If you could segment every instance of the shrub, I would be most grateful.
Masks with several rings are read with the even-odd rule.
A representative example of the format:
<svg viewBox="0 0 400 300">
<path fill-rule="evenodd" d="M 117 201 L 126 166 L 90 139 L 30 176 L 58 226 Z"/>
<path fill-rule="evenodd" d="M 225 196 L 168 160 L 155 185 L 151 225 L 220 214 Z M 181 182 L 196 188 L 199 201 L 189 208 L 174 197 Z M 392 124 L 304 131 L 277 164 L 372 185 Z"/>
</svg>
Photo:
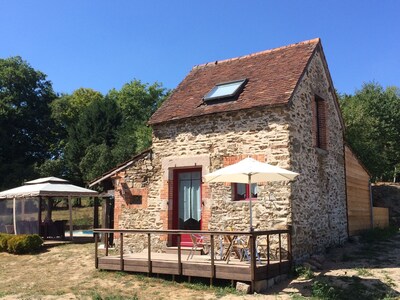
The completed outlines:
<svg viewBox="0 0 400 300">
<path fill-rule="evenodd" d="M 299 265 L 300 266 L 296 266 L 293 271 L 294 275 L 294 276 L 303 278 L 307 280 L 314 278 L 315 276 L 314 272 L 308 267 L 306 267 Z"/>
<path fill-rule="evenodd" d="M 34 252 L 38 251 L 43 243 L 43 241 L 39 235 L 35 234 L 33 235 L 16 235 L 9 239 L 7 245 L 7 250 L 9 253 L 18 254 L 22 254 Z"/>
<path fill-rule="evenodd" d="M 339 290 L 324 281 L 320 281 L 316 280 L 312 285 L 311 288 L 312 296 L 317 298 L 318 299 L 325 299 L 329 300 L 338 299 L 342 299 L 342 297 L 341 290 Z"/>
<path fill-rule="evenodd" d="M 8 248 L 8 241 L 15 235 L 7 234 L 0 233 L 0 252 L 6 252 Z"/>
</svg>

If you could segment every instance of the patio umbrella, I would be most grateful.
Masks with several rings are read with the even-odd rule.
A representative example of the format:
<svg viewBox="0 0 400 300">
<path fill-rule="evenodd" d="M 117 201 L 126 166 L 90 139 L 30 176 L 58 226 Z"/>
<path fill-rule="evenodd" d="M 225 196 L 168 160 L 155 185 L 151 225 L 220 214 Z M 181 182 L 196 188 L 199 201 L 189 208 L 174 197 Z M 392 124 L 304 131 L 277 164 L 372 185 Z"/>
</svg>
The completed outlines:
<svg viewBox="0 0 400 300">
<path fill-rule="evenodd" d="M 250 188 L 252 183 L 265 182 L 287 181 L 295 178 L 299 174 L 282 168 L 265 163 L 260 162 L 251 158 L 245 158 L 239 162 L 229 166 L 220 169 L 204 176 L 204 182 L 221 182 L 244 183 L 248 183 Z M 250 196 L 249 202 L 250 214 L 250 230 L 253 231 L 252 222 L 252 200 Z"/>
</svg>

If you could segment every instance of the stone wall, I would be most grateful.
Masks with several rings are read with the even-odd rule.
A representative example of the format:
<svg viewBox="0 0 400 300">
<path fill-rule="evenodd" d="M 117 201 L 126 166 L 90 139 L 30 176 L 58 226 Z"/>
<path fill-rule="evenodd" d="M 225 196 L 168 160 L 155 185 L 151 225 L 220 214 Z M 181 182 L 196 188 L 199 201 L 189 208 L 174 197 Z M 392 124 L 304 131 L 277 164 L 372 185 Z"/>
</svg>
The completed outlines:
<svg viewBox="0 0 400 300">
<path fill-rule="evenodd" d="M 260 160 L 286 168 L 290 167 L 289 162 L 288 144 L 289 134 L 287 122 L 287 114 L 284 108 L 258 108 L 245 111 L 230 112 L 221 114 L 204 116 L 191 119 L 176 121 L 161 125 L 154 126 L 153 148 L 155 165 L 159 165 L 169 157 L 179 157 L 190 158 L 185 165 L 180 164 L 175 167 L 181 168 L 186 167 L 201 166 L 204 173 L 211 172 L 230 164 L 248 156 L 252 156 Z M 202 194 L 203 208 L 203 230 L 221 230 L 229 228 L 236 230 L 249 230 L 249 201 L 232 201 L 232 185 L 224 183 L 214 183 L 210 184 L 203 184 Z M 257 229 L 269 229 L 274 228 L 278 225 L 286 225 L 290 216 L 288 207 L 290 192 L 289 185 L 267 184 L 260 184 L 258 201 L 254 201 L 253 210 L 254 217 L 253 226 Z M 157 184 L 161 189 L 171 183 L 173 167 L 169 171 L 169 176 L 162 176 L 169 179 Z M 160 195 L 162 201 L 170 203 L 168 209 L 172 210 L 172 194 Z M 209 161 L 206 165 L 202 159 L 206 155 Z M 270 200 L 270 194 L 274 201 Z"/>
<path fill-rule="evenodd" d="M 347 227 L 344 156 L 343 131 L 333 97 L 333 92 L 326 74 L 320 53 L 316 52 L 293 96 L 290 108 L 290 148 L 292 169 L 301 174 L 292 185 L 292 196 L 293 254 L 298 259 L 305 257 L 311 253 L 321 251 L 326 247 L 343 243 L 347 238 Z M 315 121 L 313 121 L 313 100 L 316 94 L 325 101 L 326 107 L 327 149 L 325 150 L 315 147 Z"/>
<path fill-rule="evenodd" d="M 246 111 L 231 112 L 172 122 L 154 127 L 152 152 L 148 156 L 135 160 L 133 165 L 117 174 L 114 179 L 116 190 L 116 228 L 172 229 L 173 193 L 173 170 L 179 168 L 201 167 L 204 174 L 236 162 L 248 156 L 285 168 L 290 168 L 288 146 L 289 134 L 287 120 L 288 116 L 284 108 L 259 108 Z M 249 201 L 232 201 L 232 185 L 224 183 L 202 184 L 202 230 L 249 230 Z M 267 183 L 259 185 L 258 198 L 253 204 L 253 226 L 257 229 L 268 229 L 285 227 L 290 221 L 289 199 L 290 195 L 290 183 L 276 184 Z M 120 190 L 126 183 L 133 193 L 145 195 L 142 204 L 128 204 L 126 193 L 122 194 Z M 131 251 L 144 249 L 137 246 L 143 244 L 142 237 L 126 236 L 125 241 Z M 165 236 L 154 240 L 160 249 L 165 240 Z"/>
<path fill-rule="evenodd" d="M 153 166 L 152 151 L 146 151 L 135 158 L 133 164 L 127 168 L 115 174 L 112 178 L 115 189 L 115 200 L 114 223 L 114 228 L 119 229 L 163 229 L 163 221 L 160 215 L 160 210 L 159 205 L 155 205 L 153 201 L 149 200 L 151 193 L 151 188 L 156 171 Z M 125 242 L 125 251 L 130 252 L 134 252 L 141 251 L 147 247 L 147 236 L 131 234 L 124 236 Z M 162 241 L 166 237 L 155 237 L 153 249 L 162 249 Z M 120 244 L 116 243 L 117 247 Z"/>
<path fill-rule="evenodd" d="M 175 169 L 196 167 L 202 169 L 202 173 L 206 174 L 233 163 L 247 156 L 301 173 L 293 183 L 285 182 L 259 184 L 258 199 L 253 202 L 253 226 L 258 230 L 267 230 L 293 225 L 293 250 L 294 258 L 299 259 L 329 246 L 343 242 L 347 236 L 347 232 L 343 140 L 341 124 L 321 58 L 317 51 L 296 90 L 289 107 L 262 107 L 245 110 L 208 115 L 189 119 L 179 120 L 153 126 L 153 143 L 151 155 L 135 162 L 133 166 L 123 172 L 115 178 L 117 186 L 124 182 L 118 178 L 123 178 L 134 193 L 141 193 L 146 196 L 146 203 L 126 205 L 120 198 L 116 203 L 121 203 L 119 228 L 172 229 L 173 195 L 173 173 Z M 233 201 L 232 185 L 225 183 L 203 183 L 201 193 L 203 205 L 202 210 L 202 230 L 249 230 L 249 201 Z M 313 133 L 312 99 L 316 93 L 327 102 L 327 150 L 318 149 L 314 146 Z M 131 238 L 129 243 L 132 251 L 144 242 L 141 237 Z M 153 237 L 159 250 L 166 243 L 166 237 Z"/>
</svg>

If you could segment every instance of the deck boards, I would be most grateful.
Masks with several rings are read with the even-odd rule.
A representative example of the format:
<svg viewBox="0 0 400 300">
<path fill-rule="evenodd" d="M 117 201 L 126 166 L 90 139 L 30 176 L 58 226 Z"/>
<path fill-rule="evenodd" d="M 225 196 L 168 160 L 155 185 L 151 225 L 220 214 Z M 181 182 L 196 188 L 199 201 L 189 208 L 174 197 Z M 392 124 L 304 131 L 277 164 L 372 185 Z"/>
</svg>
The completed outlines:
<svg viewBox="0 0 400 300">
<path fill-rule="evenodd" d="M 151 253 L 151 273 L 189 276 L 211 278 L 212 270 L 211 259 L 209 255 L 195 255 L 187 261 L 187 255 L 182 255 L 181 268 L 178 263 L 178 258 L 176 254 L 166 253 Z M 223 260 L 219 260 L 215 259 L 214 263 L 215 269 L 213 278 L 230 280 L 251 281 L 251 269 L 249 261 L 242 261 L 233 258 L 228 263 Z M 261 264 L 257 261 L 255 273 L 255 280 L 262 280 L 271 278 L 288 272 L 290 264 L 288 260 L 278 261 L 271 261 L 267 267 L 267 260 L 262 260 Z M 149 269 L 148 262 L 148 254 L 146 253 L 125 254 L 123 258 L 123 271 L 144 273 L 148 273 Z M 98 258 L 98 268 L 106 270 L 121 270 L 121 261 L 119 256 L 103 256 Z"/>
</svg>

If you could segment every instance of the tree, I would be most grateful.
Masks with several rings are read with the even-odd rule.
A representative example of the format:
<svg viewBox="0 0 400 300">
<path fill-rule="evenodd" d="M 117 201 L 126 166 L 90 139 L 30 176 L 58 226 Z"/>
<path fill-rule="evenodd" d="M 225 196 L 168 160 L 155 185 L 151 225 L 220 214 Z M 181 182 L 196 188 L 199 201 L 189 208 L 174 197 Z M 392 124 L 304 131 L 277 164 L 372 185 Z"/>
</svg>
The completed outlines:
<svg viewBox="0 0 400 300">
<path fill-rule="evenodd" d="M 118 140 L 116 145 L 113 150 L 113 155 L 117 162 L 122 162 L 128 159 L 137 153 L 151 146 L 151 129 L 146 125 L 150 117 L 166 98 L 169 93 L 160 83 L 155 83 L 151 85 L 147 84 L 143 84 L 140 80 L 133 80 L 122 87 L 120 91 L 114 89 L 110 91 L 106 97 L 115 100 L 121 110 L 123 121 L 122 125 L 118 133 Z"/>
<path fill-rule="evenodd" d="M 102 100 L 93 102 L 80 114 L 78 122 L 71 124 L 68 128 L 68 136 L 65 151 L 65 157 L 70 174 L 69 177 L 78 184 L 82 184 L 98 176 L 115 165 L 115 161 L 111 152 L 117 141 L 117 134 L 122 122 L 122 115 L 118 106 L 114 100 L 109 98 L 103 98 Z"/>
<path fill-rule="evenodd" d="M 57 143 L 54 144 L 52 148 L 52 157 L 41 164 L 37 164 L 35 169 L 38 174 L 43 177 L 52 176 L 60 177 L 72 180 L 76 182 L 82 182 L 78 175 L 73 176 L 74 172 L 70 169 L 72 165 L 75 170 L 80 162 L 67 162 L 65 155 L 65 149 L 69 136 L 68 131 L 73 129 L 70 127 L 74 127 L 88 106 L 94 103 L 102 101 L 104 97 L 101 93 L 89 88 L 79 88 L 71 94 L 63 94 L 58 98 L 53 101 L 50 105 L 51 109 L 51 115 L 57 127 Z"/>
<path fill-rule="evenodd" d="M 95 102 L 103 99 L 103 95 L 99 92 L 92 89 L 84 88 L 80 88 L 76 90 L 70 95 L 66 94 L 62 95 L 51 103 L 52 115 L 53 119 L 59 123 L 65 128 L 78 120 L 80 114 L 91 104 Z"/>
<path fill-rule="evenodd" d="M 52 87 L 51 82 L 47 80 L 45 74 L 32 68 L 29 64 L 20 57 L 13 57 L 0 60 L 0 172 L 3 176 L 0 177 L 0 190 L 21 184 L 25 179 L 32 179 L 35 175 L 34 164 L 43 162 L 47 158 L 52 157 L 51 149 L 53 144 L 56 143 L 56 127 L 51 117 L 51 111 L 49 105 L 56 97 Z"/>
<path fill-rule="evenodd" d="M 106 97 L 94 90 L 81 88 L 75 91 L 70 95 L 63 95 L 51 104 L 53 118 L 59 126 L 59 142 L 58 153 L 37 168 L 41 175 L 52 173 L 69 179 L 75 183 L 82 184 L 93 179 L 117 164 L 124 161 L 140 151 L 151 145 L 151 130 L 146 124 L 149 118 L 165 98 L 167 94 L 165 89 L 158 83 L 152 85 L 142 84 L 138 79 L 126 84 L 118 91 L 114 89 L 109 92 Z"/>
<path fill-rule="evenodd" d="M 346 140 L 355 151 L 363 163 L 372 174 L 374 180 L 391 180 L 397 175 L 394 173 L 400 170 L 400 92 L 397 87 L 390 87 L 385 90 L 378 83 L 369 83 L 363 85 L 362 89 L 358 91 L 353 95 L 341 95 L 341 108 L 346 127 Z"/>
</svg>

